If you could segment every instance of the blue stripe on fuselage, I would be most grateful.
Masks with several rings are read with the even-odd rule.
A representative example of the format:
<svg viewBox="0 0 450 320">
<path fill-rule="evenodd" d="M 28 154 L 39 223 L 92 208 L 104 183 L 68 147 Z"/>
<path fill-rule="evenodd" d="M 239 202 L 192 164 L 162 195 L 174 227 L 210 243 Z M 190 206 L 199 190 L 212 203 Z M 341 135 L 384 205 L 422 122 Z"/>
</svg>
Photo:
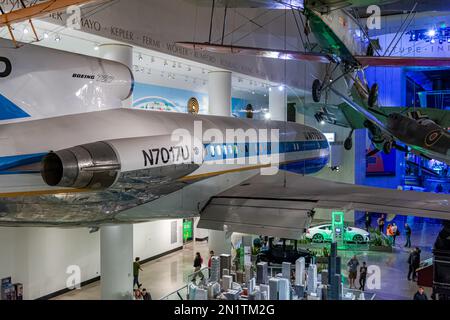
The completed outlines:
<svg viewBox="0 0 450 320">
<path fill-rule="evenodd" d="M 41 161 L 42 159 L 47 153 L 35 153 L 37 154 L 20 155 L 12 156 L 0 157 L 0 174 L 2 174 L 2 171 L 6 171 L 6 170 L 25 165 L 36 163 Z"/>
<path fill-rule="evenodd" d="M 311 174 L 319 172 L 322 168 L 326 166 L 329 160 L 329 156 L 324 156 L 322 157 L 316 157 L 316 158 L 300 160 L 280 165 L 279 169 L 299 174 Z"/>
<path fill-rule="evenodd" d="M 237 144 L 204 144 L 207 152 L 203 161 L 211 161 L 225 159 L 248 157 L 263 155 L 269 155 L 273 153 L 270 144 L 247 143 Z M 34 154 L 0 157 L 0 174 L 12 174 L 6 170 L 21 166 L 40 162 L 47 153 L 38 153 Z M 303 141 L 281 142 L 274 146 L 279 148 L 279 153 L 285 153 L 307 151 L 325 149 L 329 147 L 328 141 L 323 140 L 321 141 Z M 316 168 L 322 168 L 328 161 L 328 157 L 315 159 L 301 160 L 288 164 L 285 170 L 301 173 L 313 173 Z M 214 157 L 211 151 L 211 147 L 214 147 Z M 221 151 L 219 156 L 217 152 L 218 147 Z M 232 151 L 230 154 L 230 146 Z"/>
<path fill-rule="evenodd" d="M 28 114 L 8 99 L 2 95 L 0 93 L 0 121 L 3 120 L 8 120 L 22 118 L 30 117 L 30 115 Z"/>
</svg>

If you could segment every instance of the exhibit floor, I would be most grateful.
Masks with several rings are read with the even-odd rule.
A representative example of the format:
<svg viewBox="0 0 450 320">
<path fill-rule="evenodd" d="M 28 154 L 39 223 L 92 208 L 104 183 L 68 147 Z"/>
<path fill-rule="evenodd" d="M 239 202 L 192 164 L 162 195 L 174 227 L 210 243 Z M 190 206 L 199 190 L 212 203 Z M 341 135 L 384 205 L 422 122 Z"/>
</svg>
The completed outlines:
<svg viewBox="0 0 450 320">
<path fill-rule="evenodd" d="M 404 236 L 400 236 L 392 253 L 357 250 L 338 251 L 343 263 L 342 268 L 345 279 L 344 287 L 348 287 L 346 262 L 355 254 L 361 264 L 364 260 L 369 265 L 375 265 L 379 267 L 381 272 L 380 277 L 381 285 L 380 289 L 367 290 L 376 294 L 375 300 L 411 300 L 417 289 L 417 282 L 407 281 L 408 266 L 407 261 L 410 250 L 403 247 L 405 241 Z M 158 299 L 172 292 L 185 285 L 187 277 L 193 270 L 193 260 L 195 252 L 199 251 L 204 258 L 204 265 L 208 258 L 208 246 L 206 242 L 194 242 L 186 245 L 184 249 L 170 254 L 142 265 L 143 270 L 140 275 L 140 281 L 146 289 L 150 291 L 153 299 Z M 422 223 L 413 225 L 412 245 L 420 247 L 422 251 L 421 261 L 433 256 L 431 250 L 437 235 L 441 228 L 439 224 Z M 96 282 L 54 298 L 56 300 L 91 300 L 100 299 L 100 282 Z M 426 287 L 426 291 L 429 297 L 432 291 Z"/>
<path fill-rule="evenodd" d="M 206 265 L 208 257 L 208 246 L 206 241 L 202 242 L 192 242 L 184 246 L 184 249 L 167 255 L 158 259 L 150 261 L 142 265 L 143 271 L 140 272 L 139 281 L 143 284 L 142 288 L 146 288 L 151 294 L 153 299 L 159 299 L 167 294 L 176 290 L 186 284 L 186 279 L 193 271 L 193 263 L 195 252 L 200 252 L 203 257 Z M 53 299 L 55 300 L 93 300 L 100 299 L 101 294 L 100 289 L 100 281 L 85 286 L 78 290 L 74 290 Z"/>
</svg>

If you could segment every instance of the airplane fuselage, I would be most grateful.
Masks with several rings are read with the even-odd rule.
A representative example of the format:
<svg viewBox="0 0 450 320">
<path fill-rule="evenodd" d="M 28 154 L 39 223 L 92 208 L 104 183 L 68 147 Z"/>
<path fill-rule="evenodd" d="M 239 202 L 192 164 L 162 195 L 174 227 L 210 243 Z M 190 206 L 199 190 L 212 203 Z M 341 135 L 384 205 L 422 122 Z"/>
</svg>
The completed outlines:
<svg viewBox="0 0 450 320">
<path fill-rule="evenodd" d="M 92 225 L 114 222 L 117 213 L 151 201 L 180 189 L 188 184 L 217 175 L 248 170 L 281 169 L 303 174 L 316 173 L 327 164 L 329 157 L 329 145 L 324 135 L 316 129 L 300 124 L 275 121 L 268 121 L 126 109 L 116 109 L 1 125 L 0 140 L 0 224 L 67 225 Z"/>
</svg>

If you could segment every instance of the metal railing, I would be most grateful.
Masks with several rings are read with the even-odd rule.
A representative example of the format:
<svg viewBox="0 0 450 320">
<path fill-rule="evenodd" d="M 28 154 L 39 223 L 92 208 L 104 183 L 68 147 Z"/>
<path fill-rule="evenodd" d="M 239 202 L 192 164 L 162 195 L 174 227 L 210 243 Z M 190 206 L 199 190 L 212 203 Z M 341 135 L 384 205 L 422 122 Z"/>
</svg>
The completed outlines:
<svg viewBox="0 0 450 320">
<path fill-rule="evenodd" d="M 202 275 L 205 279 L 209 279 L 209 269 L 208 267 L 204 267 L 198 271 L 190 274 L 186 277 L 186 280 L 187 284 L 176 290 L 160 298 L 160 300 L 187 300 L 188 298 L 188 284 L 192 282 L 193 281 L 195 276 L 202 278 Z"/>
</svg>

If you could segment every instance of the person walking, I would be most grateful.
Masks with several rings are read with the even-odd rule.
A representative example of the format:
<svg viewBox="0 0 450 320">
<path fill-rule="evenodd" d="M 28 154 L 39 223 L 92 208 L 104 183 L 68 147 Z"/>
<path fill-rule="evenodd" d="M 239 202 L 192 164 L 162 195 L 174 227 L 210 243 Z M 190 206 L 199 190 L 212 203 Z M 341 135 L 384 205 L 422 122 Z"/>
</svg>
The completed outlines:
<svg viewBox="0 0 450 320">
<path fill-rule="evenodd" d="M 369 212 L 366 212 L 365 215 L 365 227 L 366 231 L 369 231 L 369 229 L 371 226 L 371 216 Z"/>
<path fill-rule="evenodd" d="M 378 227 L 379 232 L 382 233 L 384 232 L 385 218 L 384 214 L 382 214 L 378 219 L 377 221 Z"/>
<path fill-rule="evenodd" d="M 393 240 L 393 246 L 395 246 L 396 238 L 399 234 L 398 228 L 396 224 L 394 223 L 393 222 L 391 228 Z"/>
<path fill-rule="evenodd" d="M 412 231 L 410 225 L 409 227 L 408 223 L 405 223 L 405 230 L 406 242 L 404 247 L 410 248 L 411 246 L 411 235 Z"/>
<path fill-rule="evenodd" d="M 413 298 L 413 300 L 420 300 L 418 301 L 428 300 L 428 298 L 425 292 L 423 287 L 419 287 L 417 292 L 415 294 Z"/>
<path fill-rule="evenodd" d="M 410 281 L 411 281 L 411 276 L 413 275 L 414 271 L 413 263 L 415 254 L 416 254 L 415 249 L 411 250 L 408 259 L 408 263 L 409 267 L 407 279 Z"/>
<path fill-rule="evenodd" d="M 367 276 L 367 268 L 365 260 L 360 268 L 360 272 L 359 281 L 360 286 L 359 290 L 364 291 L 365 291 L 366 280 Z"/>
<path fill-rule="evenodd" d="M 200 270 L 203 263 L 203 259 L 200 254 L 201 253 L 197 252 L 195 257 L 193 266 L 194 268 L 194 274 L 193 281 L 195 281 L 198 275 L 202 280 L 204 277 Z"/>
<path fill-rule="evenodd" d="M 141 284 L 139 282 L 139 272 L 144 270 L 141 268 L 140 261 L 140 257 L 136 257 L 134 262 L 133 263 L 133 289 L 136 284 L 139 289 L 141 286 Z"/>
<path fill-rule="evenodd" d="M 357 277 L 357 269 L 359 265 L 359 262 L 356 256 L 355 254 L 348 262 L 347 264 L 349 273 L 349 280 L 350 290 L 352 287 L 356 289 L 355 282 L 355 281 Z"/>
</svg>

